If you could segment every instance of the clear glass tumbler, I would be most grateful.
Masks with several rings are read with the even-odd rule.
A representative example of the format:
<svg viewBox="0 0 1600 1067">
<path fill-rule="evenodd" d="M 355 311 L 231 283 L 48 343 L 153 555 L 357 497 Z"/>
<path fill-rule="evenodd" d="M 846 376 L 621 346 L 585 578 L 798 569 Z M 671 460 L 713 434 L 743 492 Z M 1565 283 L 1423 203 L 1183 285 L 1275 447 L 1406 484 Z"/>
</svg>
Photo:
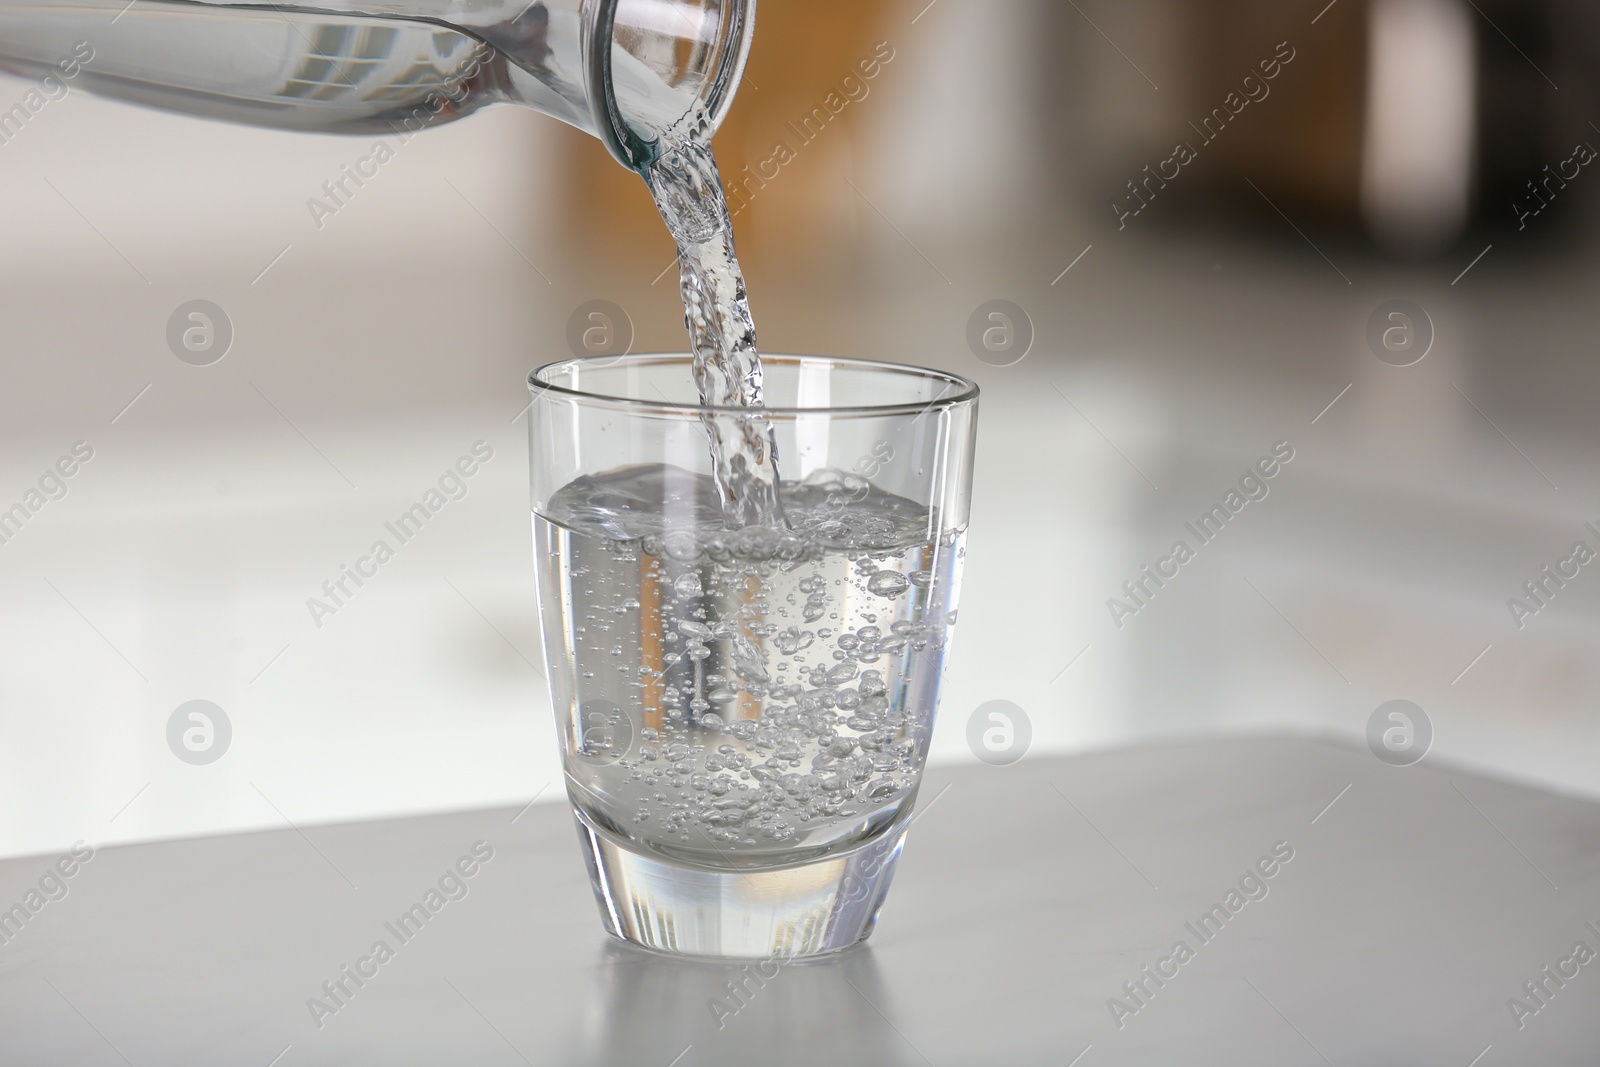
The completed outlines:
<svg viewBox="0 0 1600 1067">
<path fill-rule="evenodd" d="M 924 766 L 955 616 L 969 507 L 978 389 L 956 375 L 884 363 L 817 357 L 764 356 L 766 407 L 758 413 L 776 447 L 782 522 L 733 528 L 725 521 L 707 436 L 708 422 L 752 418 L 750 409 L 707 409 L 698 403 L 686 354 L 568 360 L 531 375 L 531 477 L 538 594 L 550 691 L 560 733 L 568 791 L 606 929 L 626 941 L 673 953 L 741 958 L 798 957 L 840 950 L 869 936 L 900 853 Z"/>
</svg>

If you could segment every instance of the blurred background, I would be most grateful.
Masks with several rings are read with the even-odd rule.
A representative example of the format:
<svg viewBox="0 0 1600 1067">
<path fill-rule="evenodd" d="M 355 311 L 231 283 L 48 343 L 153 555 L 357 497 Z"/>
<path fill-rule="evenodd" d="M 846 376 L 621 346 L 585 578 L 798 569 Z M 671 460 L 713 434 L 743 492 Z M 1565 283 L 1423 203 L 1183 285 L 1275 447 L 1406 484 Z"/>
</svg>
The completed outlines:
<svg viewBox="0 0 1600 1067">
<path fill-rule="evenodd" d="M 1025 710 L 1040 755 L 1223 732 L 1318 734 L 1362 744 L 1374 709 L 1402 697 L 1425 711 L 1435 759 L 1578 795 L 1600 796 L 1599 568 L 1574 562 L 1577 541 L 1600 551 L 1595 288 L 1600 11 L 1572 0 L 762 0 L 752 61 L 718 145 L 764 349 L 909 361 L 972 376 L 984 391 L 974 512 L 960 624 L 933 750 L 936 761 L 970 760 L 965 725 L 979 704 L 1003 698 Z M 0 511 L 22 502 L 54 468 L 75 472 L 0 548 L 0 853 L 562 799 L 555 736 L 541 676 L 527 515 L 526 372 L 571 353 L 569 323 L 592 300 L 619 307 L 636 352 L 684 345 L 672 247 L 642 183 L 588 136 L 530 111 L 500 107 L 408 140 L 335 214 L 310 209 L 326 183 L 373 151 L 373 140 L 244 129 L 130 107 L 71 90 L 0 141 Z M 315 618 L 307 605 L 478 442 L 493 455 L 452 503 L 334 614 Z M 1294 458 L 1175 578 L 1136 601 L 1124 590 L 1281 442 Z M 198 367 L 174 357 L 168 319 L 194 299 L 220 307 L 233 333 L 225 359 Z M 221 759 L 192 767 L 168 748 L 174 710 L 197 699 L 223 709 L 231 732 Z M 968 342 L 996 300 L 1012 306 L 999 350 Z M 27 95 L 30 81 L 0 77 L 0 113 Z"/>
</svg>

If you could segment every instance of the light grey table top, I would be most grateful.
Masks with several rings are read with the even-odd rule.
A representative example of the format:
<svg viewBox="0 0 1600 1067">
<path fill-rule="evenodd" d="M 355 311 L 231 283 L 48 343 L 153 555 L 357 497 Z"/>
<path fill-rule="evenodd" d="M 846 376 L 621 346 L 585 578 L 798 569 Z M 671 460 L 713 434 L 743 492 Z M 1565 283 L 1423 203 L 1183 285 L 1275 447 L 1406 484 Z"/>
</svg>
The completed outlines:
<svg viewBox="0 0 1600 1067">
<path fill-rule="evenodd" d="M 1231 739 L 931 772 L 896 882 L 871 947 L 820 962 L 754 969 L 677 961 L 612 944 L 602 933 L 565 806 L 548 805 L 97 850 L 74 871 L 0 951 L 0 1063 L 94 1065 L 532 1064 L 702 1067 L 713 1064 L 1035 1064 L 1334 1065 L 1338 1067 L 1592 1065 L 1600 1058 L 1600 958 L 1584 966 L 1575 944 L 1600 952 L 1600 807 L 1423 764 L 1395 769 L 1363 751 L 1297 739 Z M 23 901 L 53 867 L 45 856 L 0 863 L 0 907 Z M 1287 860 L 1230 901 L 1226 894 L 1275 847 Z M 426 894 L 475 844 L 482 861 L 430 902 Z M 417 903 L 438 910 L 403 942 L 390 927 Z M 1235 909 L 1215 933 L 1199 924 L 1214 905 Z M 335 1003 L 321 987 L 342 977 L 348 994 Z M 380 939 L 394 951 L 381 963 L 370 954 Z M 372 972 L 358 988 L 342 968 Z M 1543 980 L 1543 1004 L 1523 987 Z"/>
</svg>

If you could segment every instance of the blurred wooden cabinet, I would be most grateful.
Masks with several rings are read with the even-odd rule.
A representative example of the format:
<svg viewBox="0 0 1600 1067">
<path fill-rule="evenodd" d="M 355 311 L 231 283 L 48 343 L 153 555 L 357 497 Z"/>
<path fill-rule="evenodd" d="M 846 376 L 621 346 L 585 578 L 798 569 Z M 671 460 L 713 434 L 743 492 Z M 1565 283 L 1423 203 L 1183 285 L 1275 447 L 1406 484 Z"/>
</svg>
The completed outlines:
<svg viewBox="0 0 1600 1067">
<path fill-rule="evenodd" d="M 1447 197 L 1460 201 L 1456 226 L 1439 231 L 1440 242 L 1465 231 L 1516 229 L 1515 203 L 1529 195 L 1528 183 L 1570 156 L 1579 140 L 1600 141 L 1600 40 L 1600 6 L 1587 0 L 1233 0 L 1082 0 L 1053 10 L 1050 38 L 1065 60 L 1046 72 L 1061 119 L 1056 152 L 1063 168 L 1081 167 L 1088 176 L 1079 184 L 1108 218 L 1114 198 L 1186 139 L 1198 156 L 1156 210 L 1141 214 L 1140 226 L 1251 216 L 1280 222 L 1262 192 L 1305 228 L 1353 234 L 1398 225 L 1374 204 L 1387 191 L 1404 212 L 1426 213 Z M 1296 57 L 1267 88 L 1260 83 L 1260 62 L 1284 48 Z M 1569 212 L 1583 203 L 1585 192 L 1573 189 L 1555 208 Z M 1254 75 L 1257 98 L 1245 103 L 1245 78 Z M 1545 225 L 1543 238 L 1574 231 Z M 1439 251 L 1439 242 L 1422 241 L 1418 248 Z"/>
<path fill-rule="evenodd" d="M 1367 0 L 1340 0 L 1313 25 L 1309 8 L 1267 0 L 1214 0 L 1187 6 L 1197 63 L 1184 89 L 1196 123 L 1219 108 L 1226 114 L 1254 89 L 1258 97 L 1202 150 L 1210 156 L 1209 167 L 1199 171 L 1200 182 L 1213 197 L 1260 206 L 1260 198 L 1243 179 L 1270 190 L 1275 201 L 1337 224 L 1353 224 L 1359 219 L 1366 74 Z M 1293 57 L 1270 82 L 1265 79 L 1261 63 L 1281 63 L 1285 53 Z"/>
<path fill-rule="evenodd" d="M 861 103 L 880 90 L 894 63 L 879 46 L 890 18 L 899 13 L 904 24 L 916 13 L 899 0 L 761 0 L 752 54 L 738 98 L 714 141 L 735 216 L 741 252 L 747 259 L 768 255 L 805 258 L 831 243 L 841 214 L 839 173 L 848 174 L 864 125 L 857 120 Z M 573 130 L 573 145 L 567 146 L 570 237 L 598 243 L 629 259 L 641 254 L 664 261 L 672 250 L 642 182 Z M 899 58 L 892 44 L 887 54 Z"/>
<path fill-rule="evenodd" d="M 868 212 L 845 185 L 883 158 L 875 139 L 921 103 L 903 96 L 890 107 L 877 96 L 950 73 L 981 95 L 1003 77 L 1019 77 L 1032 87 L 1027 116 L 995 116 L 1036 136 L 1032 152 L 996 152 L 986 166 L 1034 169 L 1039 194 L 1022 208 L 1040 218 L 1071 212 L 1112 224 L 1114 205 L 1185 142 L 1197 158 L 1137 223 L 1142 227 L 1247 219 L 1282 225 L 1268 198 L 1304 228 L 1354 237 L 1385 225 L 1373 208 L 1375 180 L 1401 191 L 1390 219 L 1452 195 L 1460 201 L 1457 225 L 1440 229 L 1434 247 L 1465 228 L 1515 228 L 1514 206 L 1545 167 L 1567 159 L 1579 138 L 1600 141 L 1600 14 L 1593 0 L 1095 0 L 943 0 L 913 25 L 926 0 L 761 0 L 753 54 L 740 95 L 716 142 L 746 258 L 753 265 L 821 262 L 821 255 L 849 246 L 849 230 Z M 565 158 L 569 235 L 654 276 L 673 253 L 641 182 L 575 131 Z M 911 180 L 957 187 L 929 140 L 974 135 L 957 123 L 932 122 L 910 144 L 926 174 L 913 171 Z M 1023 6 L 1032 37 L 974 48 L 971 35 L 991 27 L 981 5 Z M 1440 123 L 1433 123 L 1407 84 L 1428 89 L 1441 108 Z M 1374 166 L 1381 133 L 1403 158 L 1392 168 Z M 1557 213 L 1580 206 L 1590 194 L 1577 188 L 1554 206 Z M 1398 122 L 1372 88 L 1376 83 L 1408 115 Z M 977 206 L 958 188 L 948 208 L 957 214 Z M 1574 232 L 1544 219 L 1541 237 Z M 1428 19 L 1451 32 L 1449 42 L 1430 35 Z M 1448 110 L 1458 135 L 1439 136 Z M 1374 77 L 1382 62 L 1400 79 Z M 877 63 L 877 77 L 864 76 L 862 63 Z M 964 18 L 961 33 L 937 32 Z M 1428 159 L 1434 143 L 1450 158 Z M 905 204 L 880 204 L 892 216 Z"/>
</svg>

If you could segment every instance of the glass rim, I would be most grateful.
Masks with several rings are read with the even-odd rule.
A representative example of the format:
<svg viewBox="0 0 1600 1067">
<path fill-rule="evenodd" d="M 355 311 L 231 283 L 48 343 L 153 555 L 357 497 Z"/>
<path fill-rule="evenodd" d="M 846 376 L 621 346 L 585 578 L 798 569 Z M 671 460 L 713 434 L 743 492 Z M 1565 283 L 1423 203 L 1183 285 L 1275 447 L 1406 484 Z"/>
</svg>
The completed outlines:
<svg viewBox="0 0 1600 1067">
<path fill-rule="evenodd" d="M 572 366 L 596 365 L 603 369 L 629 363 L 637 365 L 681 364 L 688 371 L 694 358 L 688 353 L 650 353 L 633 355 L 575 357 L 547 363 L 530 373 L 527 384 L 535 400 L 549 392 L 578 402 L 629 411 L 664 413 L 689 416 L 708 414 L 748 415 L 758 412 L 766 417 L 789 418 L 818 415 L 883 416 L 919 414 L 973 404 L 981 394 L 977 383 L 958 374 L 918 366 L 850 357 L 788 354 L 762 354 L 764 364 L 801 364 L 811 361 L 861 370 L 941 382 L 957 391 L 926 401 L 858 405 L 824 405 L 809 407 L 764 406 L 760 408 L 707 405 L 695 402 L 645 399 L 564 387 L 540 379 L 548 373 Z"/>
</svg>

